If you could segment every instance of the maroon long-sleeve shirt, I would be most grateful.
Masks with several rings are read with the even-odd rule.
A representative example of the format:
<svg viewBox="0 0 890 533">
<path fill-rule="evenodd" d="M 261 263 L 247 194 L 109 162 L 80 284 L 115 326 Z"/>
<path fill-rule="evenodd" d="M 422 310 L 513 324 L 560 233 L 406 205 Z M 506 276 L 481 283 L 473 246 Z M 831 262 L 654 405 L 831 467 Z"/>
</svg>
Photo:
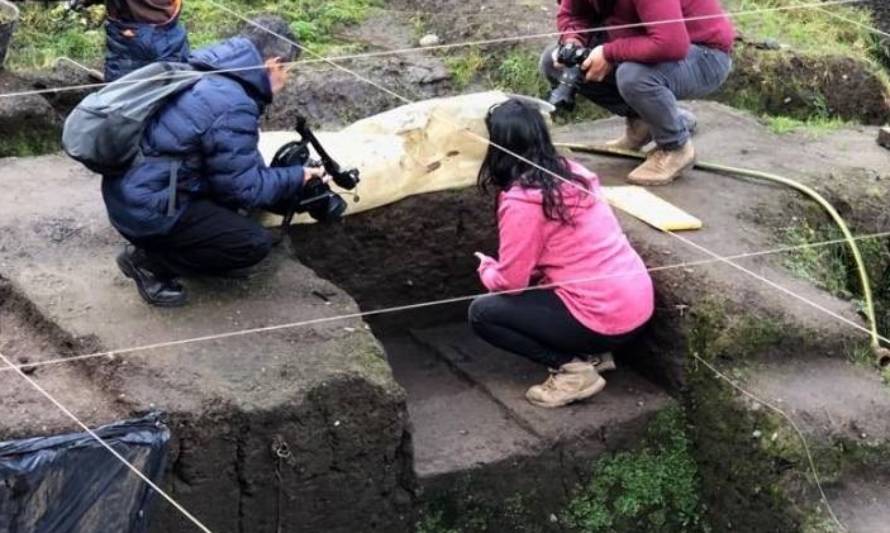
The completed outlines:
<svg viewBox="0 0 890 533">
<path fill-rule="evenodd" d="M 660 23 L 628 28 L 620 28 L 608 31 L 608 41 L 604 46 L 604 53 L 607 60 L 613 63 L 628 61 L 643 63 L 656 63 L 681 60 L 687 56 L 691 44 L 699 44 L 730 53 L 735 35 L 734 28 L 718 0 L 561 0 L 556 23 L 564 41 L 573 39 L 586 44 L 593 33 L 578 33 L 596 26 L 616 26 L 686 19 L 694 19 L 677 22 Z M 610 14 L 601 22 L 601 8 L 607 2 L 612 2 L 614 6 Z"/>
</svg>

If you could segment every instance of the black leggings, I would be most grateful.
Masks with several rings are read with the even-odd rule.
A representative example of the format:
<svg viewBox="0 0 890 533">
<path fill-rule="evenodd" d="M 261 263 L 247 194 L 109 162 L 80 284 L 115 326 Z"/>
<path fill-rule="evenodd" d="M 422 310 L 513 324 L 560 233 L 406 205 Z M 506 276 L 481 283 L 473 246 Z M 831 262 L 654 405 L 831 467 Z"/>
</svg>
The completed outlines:
<svg viewBox="0 0 890 533">
<path fill-rule="evenodd" d="M 587 328 L 574 317 L 553 290 L 530 290 L 516 295 L 488 295 L 475 298 L 469 309 L 469 322 L 476 334 L 491 344 L 552 368 L 557 368 L 577 357 L 600 354 L 611 351 L 632 339 L 638 333 L 639 329 L 626 334 L 611 336 L 599 334 Z"/>
</svg>

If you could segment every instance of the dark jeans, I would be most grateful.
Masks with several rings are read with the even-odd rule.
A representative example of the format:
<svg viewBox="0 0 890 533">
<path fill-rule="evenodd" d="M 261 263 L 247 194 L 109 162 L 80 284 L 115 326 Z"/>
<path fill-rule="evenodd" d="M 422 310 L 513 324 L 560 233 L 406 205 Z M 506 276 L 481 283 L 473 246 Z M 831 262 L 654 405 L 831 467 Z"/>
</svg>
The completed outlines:
<svg viewBox="0 0 890 533">
<path fill-rule="evenodd" d="M 602 335 L 591 330 L 575 319 L 554 290 L 530 290 L 516 295 L 487 295 L 476 298 L 469 307 L 469 323 L 476 334 L 491 344 L 552 368 L 557 368 L 577 357 L 600 354 L 614 350 L 634 337 L 638 331 L 616 336 Z"/>
<path fill-rule="evenodd" d="M 191 275 L 218 275 L 257 264 L 269 254 L 272 246 L 272 237 L 268 231 L 255 221 L 208 200 L 198 200 L 192 202 L 168 234 L 141 239 L 127 239 L 145 251 L 149 262 L 146 266 L 157 274 L 170 276 Z"/>
<path fill-rule="evenodd" d="M 603 82 L 582 83 L 579 89 L 580 93 L 598 105 L 617 115 L 627 117 L 640 117 L 650 126 L 654 139 L 660 147 L 669 149 L 679 147 L 686 143 L 690 134 L 678 111 L 677 100 L 703 98 L 719 89 L 727 79 L 732 67 L 732 58 L 722 51 L 693 44 L 686 58 L 680 61 L 655 64 L 645 64 L 630 62 L 620 63 Z M 552 52 L 557 45 L 552 45 L 545 50 L 541 59 L 540 70 L 553 86 L 558 82 L 561 71 L 553 65 Z"/>
</svg>

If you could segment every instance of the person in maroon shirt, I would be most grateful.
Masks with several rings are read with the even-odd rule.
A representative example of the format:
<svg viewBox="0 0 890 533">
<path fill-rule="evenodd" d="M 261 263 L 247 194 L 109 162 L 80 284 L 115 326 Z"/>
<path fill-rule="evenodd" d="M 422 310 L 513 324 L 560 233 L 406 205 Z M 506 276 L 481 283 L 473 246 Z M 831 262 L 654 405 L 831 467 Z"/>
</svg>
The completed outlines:
<svg viewBox="0 0 890 533">
<path fill-rule="evenodd" d="M 695 164 L 695 151 L 690 139 L 696 120 L 692 113 L 678 107 L 677 100 L 701 98 L 717 90 L 725 81 L 732 67 L 730 54 L 735 35 L 734 27 L 717 0 L 561 0 L 556 23 L 561 34 L 560 42 L 547 48 L 542 57 L 541 70 L 554 87 L 557 83 L 563 66 L 558 63 L 556 52 L 564 43 L 593 48 L 583 65 L 584 79 L 578 88 L 581 94 L 608 110 L 627 119 L 625 136 L 608 143 L 610 147 L 640 151 L 654 139 L 656 145 L 645 161 L 628 176 L 628 182 L 643 185 L 661 185 L 669 183 Z"/>
</svg>

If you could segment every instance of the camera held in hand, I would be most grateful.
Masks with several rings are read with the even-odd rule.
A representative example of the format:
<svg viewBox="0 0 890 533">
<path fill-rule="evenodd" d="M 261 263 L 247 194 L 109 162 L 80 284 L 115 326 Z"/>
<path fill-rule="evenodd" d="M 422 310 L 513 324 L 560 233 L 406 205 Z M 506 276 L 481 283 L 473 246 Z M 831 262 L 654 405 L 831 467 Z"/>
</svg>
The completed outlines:
<svg viewBox="0 0 890 533">
<path fill-rule="evenodd" d="M 557 61 L 564 66 L 558 83 L 549 94 L 548 101 L 559 111 L 572 111 L 575 106 L 575 96 L 580 84 L 585 78 L 581 66 L 591 53 L 591 49 L 574 43 L 568 43 L 560 46 L 557 52 Z"/>
<path fill-rule="evenodd" d="M 338 186 L 347 190 L 353 190 L 360 181 L 360 172 L 356 169 L 342 169 L 339 164 L 329 156 L 308 126 L 304 117 L 300 116 L 297 120 L 296 131 L 300 134 L 301 140 L 287 143 L 278 150 L 273 158 L 271 167 L 301 166 L 306 167 L 323 167 L 327 173 Z M 342 217 L 347 207 L 346 201 L 339 195 L 331 190 L 328 184 L 320 179 L 312 179 L 304 184 L 298 196 L 284 215 L 283 228 L 289 226 L 295 213 L 307 213 L 314 219 L 320 222 L 328 222 L 337 220 Z M 309 148 L 311 144 L 320 156 L 320 161 L 312 160 Z M 358 195 L 354 197 L 358 202 Z"/>
</svg>

